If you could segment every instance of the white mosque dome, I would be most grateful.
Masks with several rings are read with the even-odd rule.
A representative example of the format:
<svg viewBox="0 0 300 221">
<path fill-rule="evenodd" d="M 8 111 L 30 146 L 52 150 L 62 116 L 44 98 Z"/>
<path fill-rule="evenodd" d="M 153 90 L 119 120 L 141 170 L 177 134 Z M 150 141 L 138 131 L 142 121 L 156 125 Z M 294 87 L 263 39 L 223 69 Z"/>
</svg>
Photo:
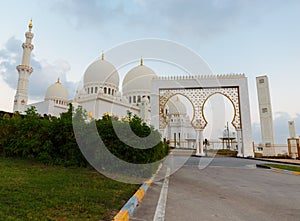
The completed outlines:
<svg viewBox="0 0 300 221">
<path fill-rule="evenodd" d="M 151 84 L 152 78 L 157 76 L 155 72 L 151 69 L 143 64 L 142 58 L 139 66 L 135 67 L 128 72 L 125 77 L 123 81 L 122 87 L 123 93 L 125 96 L 129 93 L 136 92 L 146 92 L 151 93 Z"/>
<path fill-rule="evenodd" d="M 119 76 L 118 72 L 114 66 L 109 62 L 105 60 L 104 59 L 103 55 L 102 54 L 102 59 L 97 60 L 90 64 L 88 68 L 87 68 L 85 72 L 83 82 L 84 80 L 84 85 L 91 83 L 106 83 L 115 85 L 117 88 L 119 85 Z"/>
<path fill-rule="evenodd" d="M 176 96 L 172 97 L 167 103 L 168 107 L 169 108 L 168 113 L 172 115 L 177 114 L 187 114 L 187 110 L 185 106 L 180 100 L 178 96 Z"/>
<path fill-rule="evenodd" d="M 68 100 L 68 91 L 64 85 L 62 84 L 61 83 L 59 79 L 58 78 L 57 82 L 56 82 L 48 87 L 46 91 L 45 98 L 45 100 L 54 100 L 54 99 L 66 101 Z"/>
</svg>

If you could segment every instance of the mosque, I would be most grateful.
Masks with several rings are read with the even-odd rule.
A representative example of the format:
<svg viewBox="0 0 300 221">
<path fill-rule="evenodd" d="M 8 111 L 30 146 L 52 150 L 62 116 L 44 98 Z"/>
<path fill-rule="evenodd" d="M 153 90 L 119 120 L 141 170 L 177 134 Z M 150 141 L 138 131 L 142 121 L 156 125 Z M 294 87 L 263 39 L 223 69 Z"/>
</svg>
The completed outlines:
<svg viewBox="0 0 300 221">
<path fill-rule="evenodd" d="M 16 67 L 19 74 L 18 85 L 14 101 L 14 106 L 13 111 L 23 113 L 27 109 L 34 106 L 40 115 L 49 115 L 59 117 L 61 113 L 67 111 L 71 102 L 75 108 L 79 106 L 86 110 L 90 118 L 98 119 L 102 117 L 105 112 L 119 117 L 126 116 L 128 111 L 139 116 L 149 125 L 151 121 L 151 83 L 153 78 L 158 76 L 155 72 L 144 64 L 142 58 L 137 66 L 128 71 L 122 83 L 122 92 L 119 88 L 120 79 L 118 71 L 110 62 L 105 59 L 103 51 L 101 58 L 91 63 L 86 70 L 83 77 L 83 87 L 77 91 L 73 99 L 69 99 L 69 94 L 67 88 L 63 85 L 59 79 L 47 88 L 43 101 L 35 103 L 27 104 L 28 96 L 28 87 L 29 79 L 33 69 L 30 65 L 30 58 L 31 52 L 34 48 L 32 41 L 34 35 L 32 32 L 32 21 L 30 21 L 29 30 L 25 33 L 26 41 L 22 44 L 23 50 L 22 64 Z M 195 141 L 195 133 L 192 127 L 185 105 L 181 102 L 179 97 L 175 95 L 168 103 L 165 109 L 170 127 L 169 133 L 175 136 L 173 146 L 182 147 L 194 146 L 190 142 L 186 142 L 185 137 Z"/>
<path fill-rule="evenodd" d="M 34 48 L 32 41 L 34 35 L 32 31 L 32 21 L 29 22 L 29 30 L 25 33 L 26 41 L 22 44 L 23 52 L 22 63 L 16 67 L 19 74 L 18 83 L 14 102 L 13 111 L 22 113 L 30 107 L 34 106 L 40 115 L 60 116 L 60 114 L 67 111 L 71 102 L 75 108 L 81 106 L 88 114 L 88 118 L 100 119 L 104 113 L 112 114 L 119 117 L 126 116 L 128 111 L 139 116 L 146 123 L 152 125 L 161 132 L 163 138 L 170 140 L 170 146 L 184 148 L 195 148 L 198 156 L 204 156 L 203 147 L 204 143 L 203 132 L 208 123 L 205 118 L 203 109 L 206 102 L 213 95 L 220 94 L 230 101 L 234 109 L 234 115 L 231 124 L 235 129 L 237 156 L 242 157 L 253 157 L 252 135 L 247 77 L 243 74 L 210 75 L 176 76 L 165 77 L 159 76 L 149 67 L 145 66 L 142 58 L 137 66 L 128 71 L 122 83 L 122 89 L 119 88 L 120 80 L 118 71 L 113 64 L 106 60 L 103 51 L 101 57 L 91 63 L 85 71 L 83 78 L 83 86 L 76 93 L 73 99 L 69 99 L 68 89 L 58 80 L 47 88 L 44 100 L 36 103 L 28 104 L 28 87 L 29 79 L 33 69 L 30 65 L 31 52 Z M 268 80 L 267 76 L 259 76 L 257 82 L 258 100 L 262 134 L 262 144 L 265 150 L 274 145 L 274 134 L 271 103 Z M 186 107 L 181 99 L 182 95 L 188 100 L 192 107 L 193 114 L 189 115 Z M 198 85 L 200 81 L 202 86 Z"/>
</svg>

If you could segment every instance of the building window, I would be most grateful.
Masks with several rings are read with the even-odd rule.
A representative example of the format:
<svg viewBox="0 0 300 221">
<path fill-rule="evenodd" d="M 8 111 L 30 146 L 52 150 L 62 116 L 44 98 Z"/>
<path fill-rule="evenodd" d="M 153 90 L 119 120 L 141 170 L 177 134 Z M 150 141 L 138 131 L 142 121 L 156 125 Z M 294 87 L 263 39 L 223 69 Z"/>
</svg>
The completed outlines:
<svg viewBox="0 0 300 221">
<path fill-rule="evenodd" d="M 136 103 L 136 96 L 133 96 L 133 103 Z"/>
<path fill-rule="evenodd" d="M 109 87 L 108 89 L 108 94 L 112 93 L 111 92 L 111 89 Z"/>
<path fill-rule="evenodd" d="M 112 95 L 114 95 L 114 90 L 112 88 Z"/>
<path fill-rule="evenodd" d="M 108 93 L 107 92 L 107 88 L 105 86 L 104 88 L 104 94 Z"/>
<path fill-rule="evenodd" d="M 131 100 L 131 96 L 129 96 L 129 103 L 133 102 Z"/>
<path fill-rule="evenodd" d="M 139 95 L 137 99 L 137 102 L 141 102 L 141 96 Z"/>
<path fill-rule="evenodd" d="M 95 87 L 95 93 L 97 93 L 98 89 L 98 87 Z"/>
<path fill-rule="evenodd" d="M 88 89 L 88 95 L 90 92 L 89 87 Z"/>
<path fill-rule="evenodd" d="M 259 79 L 259 83 L 262 84 L 264 83 L 264 79 Z"/>
<path fill-rule="evenodd" d="M 268 109 L 266 108 L 262 108 L 262 113 L 267 113 L 268 111 Z"/>
<path fill-rule="evenodd" d="M 93 87 L 91 87 L 91 94 L 93 94 Z"/>
<path fill-rule="evenodd" d="M 148 96 L 148 99 L 150 103 L 150 96 Z"/>
</svg>

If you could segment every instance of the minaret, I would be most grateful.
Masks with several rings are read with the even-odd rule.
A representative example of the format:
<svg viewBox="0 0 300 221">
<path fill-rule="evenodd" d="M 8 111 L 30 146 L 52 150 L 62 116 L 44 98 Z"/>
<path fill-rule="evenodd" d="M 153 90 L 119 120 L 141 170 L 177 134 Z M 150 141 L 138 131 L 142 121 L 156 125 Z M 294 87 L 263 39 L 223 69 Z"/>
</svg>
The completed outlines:
<svg viewBox="0 0 300 221">
<path fill-rule="evenodd" d="M 31 42 L 34 36 L 35 35 L 31 32 L 33 25 L 32 26 L 32 21 L 31 19 L 28 28 L 29 26 L 29 31 L 25 33 L 26 41 L 22 44 L 23 52 L 22 63 L 16 67 L 17 70 L 19 74 L 17 90 L 15 95 L 13 111 L 15 112 L 17 111 L 21 113 L 24 112 L 28 99 L 28 88 L 29 78 L 32 72 L 33 72 L 33 68 L 30 65 L 30 60 L 31 52 L 34 48 L 34 46 Z"/>
</svg>

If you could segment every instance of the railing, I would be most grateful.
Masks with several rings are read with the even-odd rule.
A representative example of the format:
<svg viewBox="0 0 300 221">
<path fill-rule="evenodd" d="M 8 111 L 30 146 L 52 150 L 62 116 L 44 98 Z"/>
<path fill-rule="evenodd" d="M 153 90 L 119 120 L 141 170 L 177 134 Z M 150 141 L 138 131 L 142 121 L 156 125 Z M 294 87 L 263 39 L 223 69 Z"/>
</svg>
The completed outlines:
<svg viewBox="0 0 300 221">
<path fill-rule="evenodd" d="M 261 145 L 257 145 L 253 144 L 253 150 L 256 156 L 269 157 L 273 157 L 292 158 L 297 158 L 299 157 L 297 145 L 293 145 L 289 147 L 288 144 L 277 144 L 265 146 Z"/>
</svg>

